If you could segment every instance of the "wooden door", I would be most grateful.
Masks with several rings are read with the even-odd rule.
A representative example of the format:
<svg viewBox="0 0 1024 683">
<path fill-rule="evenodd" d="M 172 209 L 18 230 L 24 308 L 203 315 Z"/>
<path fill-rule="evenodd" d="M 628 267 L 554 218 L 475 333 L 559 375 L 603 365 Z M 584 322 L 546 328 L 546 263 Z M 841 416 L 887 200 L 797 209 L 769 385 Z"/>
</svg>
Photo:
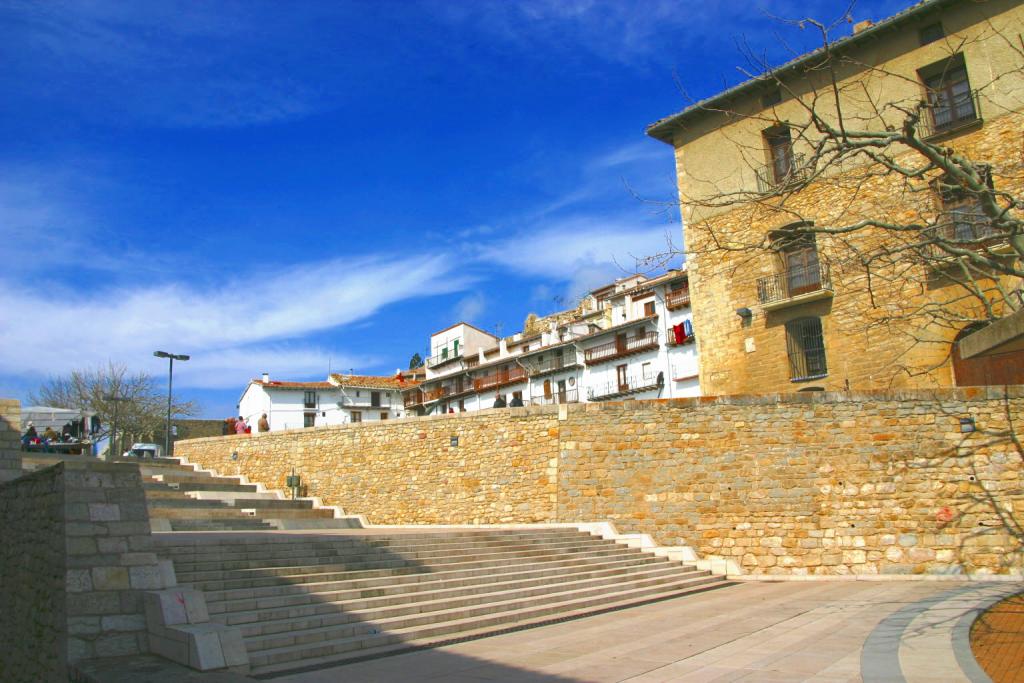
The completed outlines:
<svg viewBox="0 0 1024 683">
<path fill-rule="evenodd" d="M 629 387 L 628 384 L 627 371 L 628 365 L 625 364 L 617 366 L 617 378 L 619 391 L 627 391 Z"/>
<path fill-rule="evenodd" d="M 952 360 L 955 384 L 959 386 L 983 386 L 1017 384 L 1024 384 L 1024 350 L 967 359 L 961 358 L 959 344 L 953 343 Z M 962 332 L 957 336 L 957 341 L 979 329 L 972 328 Z"/>
</svg>

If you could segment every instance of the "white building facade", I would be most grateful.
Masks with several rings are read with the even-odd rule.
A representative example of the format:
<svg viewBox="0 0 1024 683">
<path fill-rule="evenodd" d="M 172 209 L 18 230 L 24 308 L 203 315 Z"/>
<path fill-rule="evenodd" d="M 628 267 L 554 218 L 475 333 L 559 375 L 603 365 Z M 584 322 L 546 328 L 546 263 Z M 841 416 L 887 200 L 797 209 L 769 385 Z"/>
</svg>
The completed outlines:
<svg viewBox="0 0 1024 683">
<path fill-rule="evenodd" d="M 243 392 L 238 405 L 239 415 L 244 418 L 255 433 L 258 428 L 258 420 L 266 413 L 271 431 L 308 427 L 403 418 L 407 412 L 403 404 L 402 390 L 416 386 L 417 382 L 405 378 L 332 374 L 324 382 L 296 382 L 271 380 L 265 373 L 262 379 L 252 380 Z"/>
<path fill-rule="evenodd" d="M 578 310 L 540 320 L 541 331 L 499 338 L 463 322 L 431 336 L 431 357 L 427 360 L 425 379 L 420 386 L 404 390 L 404 406 L 412 414 L 435 414 L 478 410 L 494 407 L 499 394 L 508 406 L 657 398 L 677 398 L 699 396 L 697 339 L 692 326 L 687 275 L 684 270 L 675 270 L 653 279 L 637 274 L 591 292 Z"/>
</svg>

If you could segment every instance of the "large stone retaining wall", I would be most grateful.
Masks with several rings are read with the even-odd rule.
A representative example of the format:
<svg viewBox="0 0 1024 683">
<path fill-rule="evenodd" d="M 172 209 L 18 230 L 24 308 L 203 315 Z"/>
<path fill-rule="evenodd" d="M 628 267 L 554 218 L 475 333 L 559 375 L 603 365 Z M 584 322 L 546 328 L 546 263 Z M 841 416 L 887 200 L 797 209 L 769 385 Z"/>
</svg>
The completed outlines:
<svg viewBox="0 0 1024 683">
<path fill-rule="evenodd" d="M 1009 423 L 1023 415 L 1024 387 L 892 393 L 811 393 L 594 404 L 504 410 L 178 442 L 178 453 L 202 466 L 281 488 L 293 468 L 309 486 L 309 493 L 380 523 L 476 523 L 613 520 L 622 532 L 648 532 L 663 544 L 689 544 L 704 556 L 727 557 L 752 574 L 825 574 L 1009 573 L 1021 570 L 1021 538 L 1011 530 L 1023 520 L 1022 455 L 1008 436 Z M 961 418 L 972 418 L 976 432 L 962 433 Z"/>
<path fill-rule="evenodd" d="M 3 530 L 0 551 L 0 682 L 68 681 L 68 664 L 93 657 L 140 654 L 148 650 L 143 592 L 162 588 L 165 582 L 153 548 L 139 468 L 98 463 L 62 463 L 0 485 L 0 521 Z"/>
</svg>

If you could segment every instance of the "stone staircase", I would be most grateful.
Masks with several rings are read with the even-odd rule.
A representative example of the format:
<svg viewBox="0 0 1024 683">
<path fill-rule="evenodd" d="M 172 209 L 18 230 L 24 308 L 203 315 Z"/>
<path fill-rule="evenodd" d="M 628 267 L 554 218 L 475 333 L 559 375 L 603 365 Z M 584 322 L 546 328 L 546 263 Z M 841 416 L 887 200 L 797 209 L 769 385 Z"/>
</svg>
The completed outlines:
<svg viewBox="0 0 1024 683">
<path fill-rule="evenodd" d="M 189 584 L 205 592 L 211 620 L 241 627 L 253 674 L 261 675 L 373 657 L 686 595 L 729 585 L 723 578 L 568 527 L 481 529 L 416 528 L 351 530 L 319 533 L 159 534 L 156 538 L 158 553 L 173 560 L 179 584 Z"/>
<path fill-rule="evenodd" d="M 243 484 L 238 477 L 216 477 L 206 472 L 201 472 L 172 458 L 139 461 L 152 527 L 158 531 L 242 531 L 279 529 L 284 519 L 294 526 L 318 526 L 334 518 L 334 509 L 315 509 L 310 500 L 286 500 L 271 492 L 260 492 L 255 484 Z"/>
</svg>

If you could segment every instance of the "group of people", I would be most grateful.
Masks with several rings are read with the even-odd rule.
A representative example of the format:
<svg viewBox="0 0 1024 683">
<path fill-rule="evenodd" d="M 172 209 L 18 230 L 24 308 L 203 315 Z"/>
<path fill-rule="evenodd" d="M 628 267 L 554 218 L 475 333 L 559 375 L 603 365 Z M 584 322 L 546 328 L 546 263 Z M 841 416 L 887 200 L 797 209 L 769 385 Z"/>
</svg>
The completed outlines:
<svg viewBox="0 0 1024 683">
<path fill-rule="evenodd" d="M 243 434 L 252 434 L 252 428 L 246 421 L 243 416 L 226 418 L 223 434 L 228 435 L 234 434 L 238 435 Z M 257 428 L 259 432 L 270 432 L 270 427 L 268 417 L 265 412 L 258 421 Z"/>
<path fill-rule="evenodd" d="M 53 445 L 79 442 L 72 424 L 67 422 L 59 435 L 50 425 L 40 435 L 33 422 L 29 421 L 25 432 L 21 438 L 22 450 L 42 450 L 49 453 Z"/>
<path fill-rule="evenodd" d="M 520 394 L 513 394 L 511 401 L 506 402 L 505 396 L 498 392 L 492 407 L 496 408 L 513 407 L 524 407 L 524 404 Z"/>
</svg>

